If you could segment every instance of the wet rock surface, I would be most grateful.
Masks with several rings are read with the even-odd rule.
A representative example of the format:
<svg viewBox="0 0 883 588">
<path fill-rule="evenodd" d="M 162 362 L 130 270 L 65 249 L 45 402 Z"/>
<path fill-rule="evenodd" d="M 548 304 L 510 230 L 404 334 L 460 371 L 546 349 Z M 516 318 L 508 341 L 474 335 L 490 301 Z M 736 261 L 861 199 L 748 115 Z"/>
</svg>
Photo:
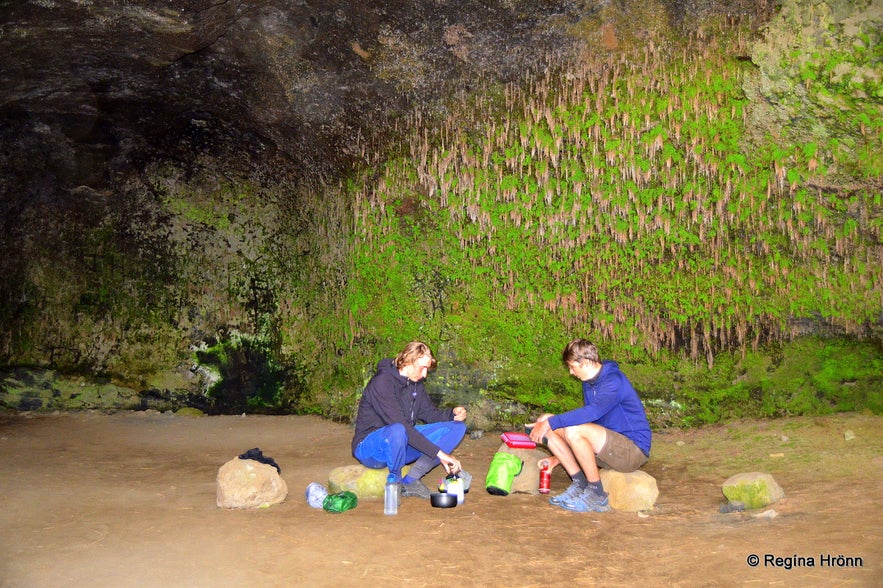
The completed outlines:
<svg viewBox="0 0 883 588">
<path fill-rule="evenodd" d="M 83 184 L 95 188 L 113 179 L 112 174 L 158 157 L 189 160 L 202 153 L 247 169 L 250 163 L 274 159 L 291 174 L 328 173 L 354 156 L 355 141 L 389 125 L 409 103 L 436 99 L 480 74 L 505 79 L 515 77 L 550 52 L 567 47 L 566 30 L 551 25 L 568 14 L 568 3 L 529 2 L 525 3 L 372 2 L 190 1 L 173 3 L 147 0 L 136 2 L 3 2 L 0 42 L 4 65 L 0 73 L 0 117 L 3 121 L 4 165 L 18 172 L 16 180 L 38 193 L 56 185 L 70 189 Z"/>
<path fill-rule="evenodd" d="M 416 104 L 434 104 L 439 108 L 458 90 L 470 90 L 478 79 L 511 81 L 534 69 L 553 67 L 589 36 L 582 28 L 601 12 L 629 10 L 606 1 L 451 2 L 446 0 L 367 2 L 192 0 L 170 3 L 157 0 L 73 2 L 35 0 L 0 3 L 0 110 L 3 172 L 13 174 L 7 188 L 10 194 L 37 194 L 86 186 L 96 190 L 119 179 L 114 175 L 161 158 L 187 162 L 204 157 L 221 158 L 232 171 L 264 166 L 299 177 L 332 173 L 360 157 L 358 143 L 370 137 L 382 142 L 404 110 Z M 760 12 L 764 3 L 746 1 L 721 7 L 715 2 L 660 2 L 659 23 L 642 23 L 639 29 L 658 27 L 670 22 L 683 24 L 714 12 Z"/>
</svg>

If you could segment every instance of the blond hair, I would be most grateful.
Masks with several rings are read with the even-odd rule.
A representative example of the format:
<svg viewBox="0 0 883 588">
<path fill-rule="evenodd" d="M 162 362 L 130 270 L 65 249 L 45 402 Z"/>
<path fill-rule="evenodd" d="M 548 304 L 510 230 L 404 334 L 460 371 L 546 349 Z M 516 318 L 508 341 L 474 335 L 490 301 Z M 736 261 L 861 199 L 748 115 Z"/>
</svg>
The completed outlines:
<svg viewBox="0 0 883 588">
<path fill-rule="evenodd" d="M 406 345 L 404 349 L 395 357 L 394 362 L 395 367 L 399 369 L 412 364 L 422 357 L 429 356 L 431 360 L 430 369 L 436 368 L 437 362 L 430 349 L 427 344 L 417 341 L 412 341 Z"/>
</svg>

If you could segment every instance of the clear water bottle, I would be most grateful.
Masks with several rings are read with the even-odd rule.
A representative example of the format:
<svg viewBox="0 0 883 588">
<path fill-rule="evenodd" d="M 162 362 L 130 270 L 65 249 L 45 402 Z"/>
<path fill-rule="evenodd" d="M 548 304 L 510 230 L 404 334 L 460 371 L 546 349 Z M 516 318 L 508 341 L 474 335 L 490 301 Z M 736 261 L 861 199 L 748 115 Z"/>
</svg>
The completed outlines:
<svg viewBox="0 0 883 588">
<path fill-rule="evenodd" d="M 385 485 L 384 494 L 384 515 L 396 515 L 398 510 L 399 490 L 397 481 L 394 474 L 389 474 Z"/>
</svg>

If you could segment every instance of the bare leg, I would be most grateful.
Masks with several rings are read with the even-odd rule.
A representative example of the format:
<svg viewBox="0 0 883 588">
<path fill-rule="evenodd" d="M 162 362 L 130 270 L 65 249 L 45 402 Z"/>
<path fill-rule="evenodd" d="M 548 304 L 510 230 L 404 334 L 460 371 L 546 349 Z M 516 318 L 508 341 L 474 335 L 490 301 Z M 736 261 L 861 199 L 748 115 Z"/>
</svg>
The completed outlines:
<svg viewBox="0 0 883 588">
<path fill-rule="evenodd" d="M 577 460 L 563 434 L 564 430 L 557 431 L 551 429 L 546 436 L 546 444 L 549 449 L 559 460 L 562 467 L 567 473 L 571 477 L 579 472 L 581 468 Z"/>
<path fill-rule="evenodd" d="M 568 451 L 572 455 L 589 482 L 596 482 L 600 480 L 600 475 L 595 456 L 604 446 L 607 436 L 607 430 L 603 427 L 593 423 L 564 428 L 564 440 L 568 447 Z"/>
</svg>

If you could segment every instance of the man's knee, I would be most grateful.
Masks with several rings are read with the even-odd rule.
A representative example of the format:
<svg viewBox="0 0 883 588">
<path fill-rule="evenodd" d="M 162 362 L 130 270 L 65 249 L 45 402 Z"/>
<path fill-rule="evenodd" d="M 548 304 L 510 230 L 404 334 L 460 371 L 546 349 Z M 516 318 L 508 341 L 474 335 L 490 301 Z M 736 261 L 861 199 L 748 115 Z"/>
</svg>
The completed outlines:
<svg viewBox="0 0 883 588">
<path fill-rule="evenodd" d="M 583 442 L 588 442 L 596 452 L 605 444 L 607 430 L 602 426 L 592 423 L 588 423 L 564 428 L 563 430 L 564 436 L 569 445 L 573 446 L 574 443 Z"/>
<path fill-rule="evenodd" d="M 385 436 L 389 444 L 393 446 L 406 445 L 407 443 L 407 432 L 405 426 L 400 423 L 392 423 L 386 427 L 386 434 Z"/>
<path fill-rule="evenodd" d="M 460 421 L 442 421 L 433 425 L 435 427 L 435 434 L 429 435 L 430 440 L 434 441 L 442 450 L 449 453 L 457 447 L 464 437 L 466 432 L 466 424 Z"/>
</svg>

